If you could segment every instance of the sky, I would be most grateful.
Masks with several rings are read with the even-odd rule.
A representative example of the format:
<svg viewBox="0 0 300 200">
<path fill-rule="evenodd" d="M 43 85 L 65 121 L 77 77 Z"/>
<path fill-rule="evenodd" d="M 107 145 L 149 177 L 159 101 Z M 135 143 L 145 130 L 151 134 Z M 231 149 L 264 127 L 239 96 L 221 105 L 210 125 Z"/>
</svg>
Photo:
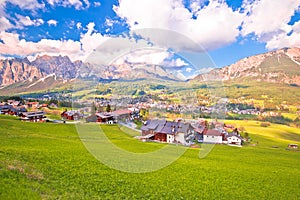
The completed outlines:
<svg viewBox="0 0 300 200">
<path fill-rule="evenodd" d="M 285 47 L 300 47 L 300 0 L 166 0 L 35 0 L 0 0 L 0 58 L 27 57 L 31 60 L 42 54 L 69 56 L 71 60 L 89 60 L 91 54 L 101 48 L 102 55 L 110 55 L 111 51 L 118 52 L 109 58 L 120 64 L 126 62 L 161 64 L 189 72 L 192 65 L 202 65 L 200 71 L 217 67 L 222 67 L 233 63 L 242 58 Z M 119 58 L 127 52 L 119 50 L 124 48 L 132 52 L 122 58 Z M 203 62 L 201 55 L 205 55 L 212 62 Z"/>
</svg>

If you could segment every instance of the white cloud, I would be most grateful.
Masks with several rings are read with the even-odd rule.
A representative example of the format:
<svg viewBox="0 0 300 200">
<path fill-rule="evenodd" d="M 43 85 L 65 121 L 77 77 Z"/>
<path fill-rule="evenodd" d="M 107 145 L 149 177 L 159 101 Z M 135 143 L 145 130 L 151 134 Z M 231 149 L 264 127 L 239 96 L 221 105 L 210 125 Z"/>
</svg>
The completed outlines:
<svg viewBox="0 0 300 200">
<path fill-rule="evenodd" d="M 95 23 L 92 22 L 87 25 L 87 31 L 86 33 L 81 35 L 81 37 L 80 41 L 82 44 L 82 50 L 86 53 L 84 54 L 89 54 L 93 52 L 97 47 L 108 39 L 110 38 L 108 37 L 106 37 L 99 33 L 96 33 L 94 27 L 95 27 Z"/>
<path fill-rule="evenodd" d="M 50 19 L 52 20 L 48 20 L 47 23 L 50 27 L 52 24 L 52 26 L 56 26 L 58 22 L 56 20 Z"/>
<path fill-rule="evenodd" d="M 88 0 L 83 0 L 83 2 L 81 0 L 62 0 L 64 1 L 58 0 L 48 0 L 48 3 L 53 6 L 58 5 L 66 7 L 76 7 L 74 8 L 78 10 L 87 8 L 91 5 L 90 4 Z M 84 2 L 86 6 L 84 7 L 83 3 Z"/>
<path fill-rule="evenodd" d="M 89 0 L 84 0 L 82 1 L 86 4 L 86 8 L 89 8 L 90 7 L 90 3 Z"/>
<path fill-rule="evenodd" d="M 94 32 L 94 28 L 95 24 L 90 22 L 87 27 L 87 32 L 81 35 L 80 41 L 66 40 L 57 40 L 43 39 L 37 42 L 32 42 L 24 40 L 25 39 L 20 40 L 18 34 L 14 33 L 0 32 L 0 38 L 5 43 L 0 43 L 0 52 L 3 54 L 9 54 L 14 55 L 16 54 L 21 56 L 38 55 L 44 54 L 53 55 L 65 55 L 69 56 L 71 60 L 85 60 L 100 44 L 109 39 L 109 37 L 103 36 L 99 33 Z"/>
<path fill-rule="evenodd" d="M 115 12 L 128 23 L 132 30 L 147 28 L 152 28 L 165 29 L 178 32 L 195 41 L 197 44 L 202 45 L 207 49 L 212 49 L 234 42 L 239 34 L 238 27 L 241 25 L 244 14 L 239 13 L 239 11 L 233 11 L 225 2 L 211 1 L 208 6 L 203 7 L 202 9 L 195 13 L 196 19 L 192 18 L 193 14 L 186 8 L 184 6 L 180 0 L 142 0 L 138 1 L 132 0 L 119 0 L 119 6 L 114 7 Z M 186 44 L 182 43 L 183 44 L 176 44 L 184 48 Z"/>
<path fill-rule="evenodd" d="M 187 9 L 180 0 L 119 0 L 119 6 L 114 6 L 114 10 L 119 17 L 123 18 L 130 27 L 131 31 L 131 38 L 112 38 L 97 32 L 95 29 L 95 23 L 90 23 L 84 28 L 80 22 L 76 23 L 76 28 L 85 32 L 81 34 L 80 41 L 66 40 L 52 40 L 44 39 L 35 43 L 20 39 L 18 34 L 4 32 L 13 27 L 8 19 L 12 20 L 4 12 L 5 1 L 0 1 L 0 37 L 5 43 L 0 43 L 0 52 L 4 54 L 34 55 L 43 53 L 68 55 L 72 59 L 85 59 L 97 49 L 103 54 L 103 58 L 114 59 L 116 55 L 127 55 L 126 62 L 140 62 L 156 64 L 167 64 L 165 59 L 170 58 L 169 54 L 163 50 L 158 52 L 142 51 L 132 51 L 140 47 L 144 49 L 147 45 L 147 41 L 135 41 L 135 37 L 133 37 L 133 31 L 150 41 L 156 46 L 162 48 L 171 47 L 178 51 L 182 50 L 199 50 L 199 45 L 209 50 L 217 48 L 235 42 L 238 36 L 248 37 L 253 34 L 257 40 L 264 42 L 269 50 L 283 47 L 300 46 L 300 21 L 291 26 L 288 23 L 300 5 L 300 0 L 263 0 L 259 1 L 245 0 L 243 5 L 244 13 L 239 10 L 234 10 L 227 5 L 225 1 L 211 0 L 208 4 L 204 4 L 205 0 L 191 0 Z M 91 3 L 87 0 L 47 0 L 49 4 L 55 6 L 74 7 L 77 9 L 83 9 L 92 6 L 100 6 L 101 2 L 95 2 Z M 20 15 L 16 14 L 16 24 L 13 28 L 24 28 L 24 26 L 38 26 L 44 23 L 43 19 L 32 19 L 32 17 Z M 45 7 L 36 0 L 12 0 L 11 2 L 23 8 L 35 10 Z M 174 66 L 186 66 L 186 63 L 180 59 L 176 59 L 168 62 Z M 117 22 L 107 18 L 105 24 L 109 27 Z M 57 21 L 53 20 L 48 20 L 47 24 L 57 26 Z M 104 45 L 103 50 L 99 50 L 99 46 Z M 111 53 L 116 50 L 115 54 Z"/>
<path fill-rule="evenodd" d="M 78 30 L 82 28 L 82 23 L 80 22 L 79 21 L 76 25 L 76 26 Z"/>
<path fill-rule="evenodd" d="M 266 48 L 270 50 L 286 47 L 300 47 L 300 21 L 299 21 L 293 25 L 291 29 L 293 29 L 292 30 L 291 34 L 286 34 L 285 32 L 278 34 L 274 35 L 271 39 L 267 41 L 266 46 Z"/>
<path fill-rule="evenodd" d="M 300 9 L 300 0 L 261 0 L 263 1 L 258 1 L 251 4 L 247 4 L 244 6 L 246 10 L 249 14 L 244 20 L 243 28 L 241 32 L 243 36 L 253 33 L 256 35 L 258 40 L 266 43 L 266 48 L 270 50 L 285 47 L 292 47 L 296 46 L 300 47 L 299 37 L 300 31 L 297 31 L 298 22 L 292 26 L 288 24 L 295 12 Z M 289 34 L 292 30 L 292 34 Z"/>
<path fill-rule="evenodd" d="M 27 41 L 23 39 L 19 40 L 19 35 L 14 33 L 0 32 L 0 37 L 4 42 L 4 44 L 0 43 L 0 52 L 6 54 L 25 56 L 37 54 L 62 55 L 68 55 L 73 60 L 78 58 L 78 55 L 80 51 L 80 42 L 78 42 L 70 40 L 55 40 L 43 39 L 36 43 Z"/>
<path fill-rule="evenodd" d="M 23 28 L 25 26 L 39 26 L 43 24 L 44 24 L 44 20 L 42 19 L 32 19 L 28 16 L 24 16 L 17 14 L 16 15 L 16 16 L 18 20 L 17 22 L 16 20 L 16 24 L 17 24 L 15 28 Z"/>
<path fill-rule="evenodd" d="M 102 5 L 101 4 L 100 2 L 94 2 L 94 7 L 98 7 Z"/>
<path fill-rule="evenodd" d="M 105 24 L 106 26 L 111 27 L 112 27 L 115 22 L 114 20 L 107 18 L 106 17 Z"/>
<path fill-rule="evenodd" d="M 185 62 L 185 61 L 180 58 L 175 58 L 177 59 L 172 59 L 171 61 L 167 61 L 163 64 L 170 67 L 181 67 L 188 66 L 189 64 Z"/>
<path fill-rule="evenodd" d="M 4 31 L 8 29 L 13 27 L 11 23 L 10 23 L 8 19 L 2 16 L 1 18 L 0 16 L 0 31 Z"/>
<path fill-rule="evenodd" d="M 242 35 L 246 35 L 250 33 L 253 33 L 259 37 L 261 37 L 265 34 L 269 34 L 271 33 L 275 34 L 279 32 L 286 32 L 290 31 L 290 27 L 288 23 L 294 14 L 295 10 L 297 10 L 300 5 L 300 0 L 262 0 L 252 3 L 254 4 L 245 5 L 245 9 L 250 13 L 247 17 L 245 17 L 243 26 Z"/>
<path fill-rule="evenodd" d="M 10 3 L 18 6 L 22 9 L 34 10 L 40 8 L 44 8 L 45 5 L 43 4 L 38 2 L 38 0 L 9 0 Z M 5 5 L 7 1 L 3 0 L 1 0 L 0 2 L 0 6 L 2 9 Z"/>
<path fill-rule="evenodd" d="M 186 68 L 186 70 L 185 71 L 189 73 L 193 71 L 193 69 L 191 68 Z"/>
<path fill-rule="evenodd" d="M 163 61 L 170 56 L 170 53 L 164 50 L 160 49 L 141 49 L 130 53 L 124 56 L 124 60 L 127 62 L 137 64 L 146 64 L 157 65 L 161 65 L 165 62 Z"/>
<path fill-rule="evenodd" d="M 119 5 L 113 7 L 118 16 L 124 19 L 130 27 L 131 30 L 135 30 L 147 28 L 165 29 L 178 32 L 191 39 L 208 50 L 215 49 L 235 42 L 238 36 L 246 37 L 254 32 L 256 40 L 266 43 L 266 48 L 283 47 L 275 45 L 275 43 L 279 45 L 281 38 L 283 43 L 292 45 L 296 45 L 297 41 L 293 42 L 286 42 L 289 40 L 294 41 L 297 35 L 296 30 L 288 37 L 286 36 L 294 27 L 288 24 L 295 11 L 300 9 L 300 0 L 264 0 L 258 1 L 248 0 L 244 0 L 243 4 L 241 9 L 234 10 L 227 5 L 225 1 L 210 0 L 208 4 L 205 4 L 205 0 L 191 0 L 187 9 L 180 0 L 119 0 Z M 184 45 L 184 42 L 174 41 L 179 49 L 184 49 L 191 45 Z M 157 36 L 146 35 L 145 38 L 150 38 L 150 40 L 158 40 Z M 162 35 L 158 37 L 162 40 L 168 40 L 168 35 Z"/>
<path fill-rule="evenodd" d="M 44 3 L 40 3 L 36 0 L 10 0 L 9 3 L 13 4 L 23 9 L 29 10 L 33 13 L 34 13 L 36 9 L 41 9 L 45 7 Z M 7 7 L 5 7 L 8 1 L 4 0 L 0 0 L 0 31 L 4 31 L 10 29 L 8 28 L 12 28 L 13 26 L 8 19 L 11 17 L 7 15 L 6 8 Z M 17 14 L 16 16 L 19 21 L 17 21 L 15 26 L 14 27 L 15 28 L 23 28 L 24 26 L 33 25 L 38 26 L 44 23 L 43 19 L 38 19 L 32 20 L 27 16 L 22 16 Z"/>
</svg>

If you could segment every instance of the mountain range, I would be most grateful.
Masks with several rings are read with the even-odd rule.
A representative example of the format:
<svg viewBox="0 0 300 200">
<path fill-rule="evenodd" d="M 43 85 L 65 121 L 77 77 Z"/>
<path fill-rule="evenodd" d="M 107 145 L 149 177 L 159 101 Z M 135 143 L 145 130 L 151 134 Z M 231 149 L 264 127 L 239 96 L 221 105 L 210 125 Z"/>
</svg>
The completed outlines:
<svg viewBox="0 0 300 200">
<path fill-rule="evenodd" d="M 136 64 L 126 63 L 122 65 L 106 66 L 97 66 L 79 61 L 72 62 L 67 56 L 51 56 L 46 55 L 39 56 L 34 60 L 30 62 L 27 58 L 17 58 L 0 60 L 0 91 L 7 90 L 14 88 L 14 91 L 31 91 L 38 90 L 42 88 L 50 88 L 63 83 L 71 81 L 76 78 L 85 79 L 96 79 L 100 80 L 104 79 L 109 80 L 121 79 L 128 80 L 151 79 L 179 81 L 176 77 L 166 71 L 168 70 L 162 66 L 154 65 Z M 263 81 L 268 82 L 293 84 L 300 85 L 300 48 L 285 48 L 245 58 L 244 58 L 231 65 L 221 68 L 216 68 L 205 74 L 200 74 L 190 81 L 209 81 L 220 80 L 224 81 L 235 80 Z"/>
<path fill-rule="evenodd" d="M 276 83 L 280 83 L 295 84 L 300 85 L 300 48 L 285 48 L 245 58 L 244 58 L 235 63 L 225 67 L 211 70 L 209 73 L 203 74 L 198 75 L 194 80 L 203 80 L 207 81 L 220 80 L 224 81 L 235 80 L 237 81 L 242 80 L 271 82 Z"/>
</svg>

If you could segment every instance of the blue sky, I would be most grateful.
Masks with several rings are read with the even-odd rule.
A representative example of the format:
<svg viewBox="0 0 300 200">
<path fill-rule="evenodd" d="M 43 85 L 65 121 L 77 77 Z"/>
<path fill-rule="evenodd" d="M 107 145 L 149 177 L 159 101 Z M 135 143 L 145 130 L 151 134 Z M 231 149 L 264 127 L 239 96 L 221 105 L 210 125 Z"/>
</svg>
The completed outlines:
<svg viewBox="0 0 300 200">
<path fill-rule="evenodd" d="M 203 64 L 202 68 L 221 67 L 235 62 L 241 58 L 285 47 L 300 47 L 300 0 L 263 0 L 259 1 L 251 0 L 126 0 L 63 0 L 14 0 L 6 1 L 0 0 L 0 57 L 5 58 L 14 56 L 34 58 L 38 55 L 46 54 L 53 55 L 67 55 L 73 60 L 79 59 L 84 60 L 102 43 L 120 37 L 131 39 L 138 39 L 131 34 L 141 29 L 160 29 L 167 30 L 175 35 L 178 33 L 190 39 L 197 45 L 201 46 L 201 50 L 187 46 L 185 41 L 180 41 L 174 38 L 173 53 L 167 53 L 163 50 L 161 54 L 156 52 L 152 56 L 145 56 L 145 63 L 154 61 L 161 64 L 172 65 L 189 71 L 189 61 L 182 60 L 183 56 L 175 54 L 185 50 L 193 54 L 205 50 L 217 66 Z M 152 36 L 141 34 L 138 38 L 145 38 L 152 43 L 152 39 L 161 43 L 167 39 L 165 35 L 159 36 L 158 32 L 154 31 Z M 141 57 L 140 53 L 134 55 Z M 131 55 L 130 59 L 134 60 Z"/>
</svg>

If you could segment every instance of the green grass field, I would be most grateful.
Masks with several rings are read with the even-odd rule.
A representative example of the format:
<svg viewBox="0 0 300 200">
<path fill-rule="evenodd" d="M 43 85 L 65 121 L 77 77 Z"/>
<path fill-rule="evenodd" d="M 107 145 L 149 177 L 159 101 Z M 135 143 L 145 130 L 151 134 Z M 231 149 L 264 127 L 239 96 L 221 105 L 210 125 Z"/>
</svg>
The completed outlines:
<svg viewBox="0 0 300 200">
<path fill-rule="evenodd" d="M 230 123 L 245 127 L 254 141 L 259 142 L 257 146 L 247 146 L 240 148 L 221 145 L 216 145 L 206 158 L 198 159 L 199 149 L 188 149 L 183 156 L 167 167 L 157 171 L 138 174 L 121 172 L 110 168 L 104 165 L 90 154 L 81 142 L 73 124 L 32 123 L 22 122 L 13 117 L 5 116 L 0 116 L 0 199 L 277 199 L 299 199 L 300 191 L 300 152 L 284 150 L 288 143 L 295 143 L 300 144 L 299 136 L 300 130 L 284 126 L 271 124 L 271 127 L 260 127 L 255 121 L 230 121 Z M 163 147 L 163 144 L 153 143 L 143 143 L 120 131 L 118 126 L 105 125 L 101 127 L 106 130 L 107 136 L 114 144 L 128 151 L 137 152 L 147 152 L 156 150 Z M 272 148 L 275 144 L 278 148 Z"/>
</svg>

